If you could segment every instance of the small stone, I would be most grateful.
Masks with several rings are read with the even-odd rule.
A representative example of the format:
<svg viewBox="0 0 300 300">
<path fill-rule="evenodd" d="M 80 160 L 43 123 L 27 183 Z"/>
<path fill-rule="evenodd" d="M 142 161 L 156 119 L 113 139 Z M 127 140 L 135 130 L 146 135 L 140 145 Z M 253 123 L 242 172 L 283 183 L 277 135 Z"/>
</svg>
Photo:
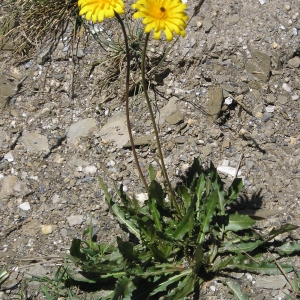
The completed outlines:
<svg viewBox="0 0 300 300">
<path fill-rule="evenodd" d="M 176 136 L 178 137 L 174 137 L 176 138 L 174 139 L 176 144 L 182 144 L 186 143 L 186 137 L 184 136 Z"/>
<path fill-rule="evenodd" d="M 299 99 L 299 95 L 294 95 L 290 98 L 293 98 L 291 99 L 295 101 Z"/>
<path fill-rule="evenodd" d="M 267 112 L 263 114 L 263 121 L 266 122 L 273 117 L 273 114 L 268 112 Z"/>
<path fill-rule="evenodd" d="M 266 112 L 271 113 L 273 113 L 275 109 L 275 106 L 269 105 L 265 108 Z"/>
<path fill-rule="evenodd" d="M 278 48 L 279 46 L 276 42 L 272 42 L 272 44 L 271 44 L 274 49 Z"/>
<path fill-rule="evenodd" d="M 44 151 L 49 152 L 49 148 L 48 141 L 47 137 L 36 132 L 30 132 L 24 131 L 20 140 L 23 145 L 27 150 L 36 151 Z"/>
<path fill-rule="evenodd" d="M 73 143 L 78 139 L 81 137 L 86 136 L 92 131 L 96 129 L 97 122 L 95 119 L 91 118 L 87 118 L 82 120 L 81 120 L 76 123 L 72 124 L 69 128 L 67 134 L 67 142 L 72 144 Z"/>
<path fill-rule="evenodd" d="M 51 234 L 53 232 L 54 228 L 54 226 L 52 225 L 42 225 L 42 229 L 41 227 L 42 233 L 44 235 Z"/>
<path fill-rule="evenodd" d="M 286 104 L 288 101 L 288 97 L 286 96 L 280 95 L 278 98 L 277 102 L 281 104 Z"/>
<path fill-rule="evenodd" d="M 274 95 L 272 94 L 268 94 L 266 98 L 267 105 L 268 104 L 274 104 L 276 101 L 276 99 Z"/>
<path fill-rule="evenodd" d="M 84 216 L 82 215 L 75 215 L 68 217 L 67 220 L 69 224 L 69 226 L 81 225 L 82 224 L 84 220 Z"/>
<path fill-rule="evenodd" d="M 139 193 L 141 194 L 136 194 L 135 196 L 136 200 L 140 202 L 142 204 L 144 204 L 145 201 L 148 200 L 148 194 L 146 193 Z"/>
<path fill-rule="evenodd" d="M 205 33 L 208 33 L 212 27 L 213 25 L 211 21 L 206 19 L 203 21 L 203 26 Z"/>
<path fill-rule="evenodd" d="M 290 93 L 291 91 L 292 93 L 292 89 L 287 83 L 283 83 L 282 88 L 286 91 Z"/>
<path fill-rule="evenodd" d="M 286 3 L 284 6 L 284 7 L 287 11 L 291 10 L 291 8 L 290 4 Z"/>
<path fill-rule="evenodd" d="M 9 162 L 15 161 L 14 160 L 13 156 L 11 152 L 9 152 L 4 155 L 4 159 L 5 159 Z"/>
<path fill-rule="evenodd" d="M 202 154 L 206 157 L 210 155 L 212 151 L 212 148 L 211 147 L 206 145 L 207 146 L 203 146 L 201 149 Z"/>
<path fill-rule="evenodd" d="M 234 100 L 230 97 L 227 97 L 224 101 L 225 104 L 227 105 L 231 105 L 233 101 Z"/>
<path fill-rule="evenodd" d="M 296 56 L 295 57 L 289 60 L 288 63 L 289 66 L 294 68 L 298 68 L 300 65 L 300 57 Z"/>
<path fill-rule="evenodd" d="M 19 206 L 19 208 L 25 211 L 26 211 L 30 210 L 31 206 L 30 208 L 30 203 L 28 202 L 23 202 L 25 203 L 21 203 Z"/>
<path fill-rule="evenodd" d="M 166 122 L 167 122 L 171 125 L 175 125 L 183 122 L 184 118 L 183 114 L 179 111 L 178 111 L 173 114 L 169 116 L 166 116 L 165 118 Z"/>
<path fill-rule="evenodd" d="M 222 144 L 222 148 L 229 148 L 231 144 L 230 140 L 229 139 L 225 139 Z"/>
<path fill-rule="evenodd" d="M 236 168 L 221 165 L 217 167 L 217 171 L 219 171 L 221 173 L 232 176 L 233 178 L 236 174 Z M 239 170 L 237 174 L 239 176 L 241 175 L 241 171 Z"/>
<path fill-rule="evenodd" d="M 257 288 L 272 289 L 272 290 L 281 289 L 285 286 L 287 282 L 284 276 L 282 275 L 266 276 L 262 276 L 258 275 L 256 278 L 256 284 L 255 284 Z"/>
<path fill-rule="evenodd" d="M 91 165 L 92 166 L 86 166 L 83 170 L 84 173 L 86 174 L 93 175 L 97 172 L 97 168 L 95 166 Z"/>
</svg>

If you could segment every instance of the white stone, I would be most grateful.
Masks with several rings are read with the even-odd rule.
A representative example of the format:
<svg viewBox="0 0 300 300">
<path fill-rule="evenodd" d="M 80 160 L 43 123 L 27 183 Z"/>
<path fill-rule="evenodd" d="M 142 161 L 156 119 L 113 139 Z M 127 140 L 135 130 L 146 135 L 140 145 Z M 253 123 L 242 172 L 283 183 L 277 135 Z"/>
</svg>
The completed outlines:
<svg viewBox="0 0 300 300">
<path fill-rule="evenodd" d="M 285 91 L 290 92 L 292 91 L 292 89 L 287 83 L 283 83 L 282 87 Z"/>
<path fill-rule="evenodd" d="M 86 166 L 83 170 L 84 173 L 86 174 L 93 175 L 97 172 L 97 168 L 95 166 L 91 165 L 92 166 Z"/>
<path fill-rule="evenodd" d="M 69 226 L 80 225 L 82 224 L 84 220 L 84 216 L 82 215 L 73 215 L 69 217 L 68 216 L 67 220 L 69 224 Z"/>
<path fill-rule="evenodd" d="M 148 200 L 148 194 L 146 193 L 139 193 L 141 194 L 136 194 L 135 196 L 136 200 L 140 202 L 142 204 L 144 204 L 145 201 Z"/>
<path fill-rule="evenodd" d="M 266 112 L 271 113 L 273 113 L 275 109 L 275 106 L 269 105 L 265 108 Z"/>
<path fill-rule="evenodd" d="M 293 98 L 291 99 L 295 101 L 299 99 L 299 95 L 294 95 L 290 98 Z"/>
<path fill-rule="evenodd" d="M 233 101 L 234 100 L 230 97 L 227 97 L 224 101 L 225 104 L 227 105 L 231 105 Z"/>
<path fill-rule="evenodd" d="M 230 176 L 234 177 L 236 173 L 236 168 L 231 167 L 227 166 L 221 166 L 223 165 L 219 166 L 218 165 L 217 170 L 220 172 L 224 174 L 230 175 Z M 241 171 L 238 171 L 237 176 L 240 176 L 241 175 Z"/>
<path fill-rule="evenodd" d="M 30 210 L 31 206 L 30 208 L 30 203 L 28 202 L 23 202 L 25 203 L 21 203 L 19 206 L 19 208 L 25 211 L 26 211 Z"/>
<path fill-rule="evenodd" d="M 4 155 L 4 159 L 5 159 L 9 162 L 15 161 L 14 160 L 13 156 L 11 152 L 9 152 Z"/>
<path fill-rule="evenodd" d="M 259 0 L 260 4 L 263 5 L 265 4 L 265 0 Z"/>
</svg>

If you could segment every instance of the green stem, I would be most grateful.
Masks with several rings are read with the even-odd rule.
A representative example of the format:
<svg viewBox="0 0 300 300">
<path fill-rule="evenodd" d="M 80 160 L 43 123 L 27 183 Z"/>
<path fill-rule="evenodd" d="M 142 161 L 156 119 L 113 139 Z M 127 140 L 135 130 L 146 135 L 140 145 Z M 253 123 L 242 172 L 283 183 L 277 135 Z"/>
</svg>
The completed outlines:
<svg viewBox="0 0 300 300">
<path fill-rule="evenodd" d="M 126 58 L 127 62 L 126 73 L 126 89 L 125 93 L 126 109 L 126 115 L 127 127 L 131 145 L 132 150 L 135 162 L 141 179 L 144 185 L 147 192 L 149 192 L 149 188 L 141 169 L 138 158 L 135 148 L 130 121 L 129 110 L 129 91 L 130 71 L 130 55 L 129 51 L 128 40 L 124 24 L 122 20 L 119 15 L 115 12 L 116 17 L 121 27 L 124 37 L 125 46 L 126 50 Z"/>
<path fill-rule="evenodd" d="M 145 74 L 145 61 L 147 46 L 149 38 L 149 33 L 147 33 L 145 39 L 145 41 L 142 56 L 141 67 L 142 83 L 144 91 L 144 93 L 151 119 L 156 139 L 159 157 L 160 158 L 163 175 L 167 183 L 168 187 L 171 204 L 173 206 L 174 206 L 179 216 L 182 217 L 180 210 L 176 201 L 174 193 L 166 170 L 161 147 L 158 131 L 155 120 L 154 114 L 152 108 L 150 99 L 147 90 Z"/>
</svg>

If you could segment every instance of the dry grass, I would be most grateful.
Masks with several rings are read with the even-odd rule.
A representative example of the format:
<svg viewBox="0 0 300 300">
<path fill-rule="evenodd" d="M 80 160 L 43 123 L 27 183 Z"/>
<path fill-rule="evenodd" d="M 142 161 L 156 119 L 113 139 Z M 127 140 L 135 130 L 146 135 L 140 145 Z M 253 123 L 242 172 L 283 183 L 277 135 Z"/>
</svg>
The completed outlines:
<svg viewBox="0 0 300 300">
<path fill-rule="evenodd" d="M 0 41 L 8 41 L 8 40 L 14 44 L 14 51 L 21 53 L 27 53 L 32 47 L 37 45 L 44 37 L 55 40 L 60 36 L 61 36 L 70 21 L 76 24 L 77 8 L 77 0 L 4 0 L 1 8 L 3 11 L 4 16 L 1 21 Z"/>
</svg>

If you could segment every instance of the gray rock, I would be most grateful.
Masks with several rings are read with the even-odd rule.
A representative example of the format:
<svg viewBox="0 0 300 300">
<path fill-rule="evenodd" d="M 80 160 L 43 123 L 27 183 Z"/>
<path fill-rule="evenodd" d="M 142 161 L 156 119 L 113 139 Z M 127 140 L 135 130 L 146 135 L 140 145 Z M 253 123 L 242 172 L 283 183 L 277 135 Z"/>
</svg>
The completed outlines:
<svg viewBox="0 0 300 300">
<path fill-rule="evenodd" d="M 177 105 L 176 105 L 178 98 L 173 96 L 173 97 L 170 98 L 167 105 L 166 105 L 158 111 L 157 115 L 156 116 L 156 123 L 162 125 L 165 121 L 166 116 L 169 116 L 177 111 Z"/>
<path fill-rule="evenodd" d="M 283 95 L 280 95 L 277 100 L 278 103 L 282 104 L 286 104 L 288 101 L 288 97 Z"/>
<path fill-rule="evenodd" d="M 270 74 L 271 59 L 268 54 L 250 47 L 249 50 L 252 56 L 252 58 L 247 61 L 245 68 L 247 72 L 251 74 L 254 78 L 260 81 L 266 82 L 269 80 Z"/>
<path fill-rule="evenodd" d="M 87 118 L 71 125 L 67 133 L 67 142 L 70 143 L 74 143 L 81 137 L 87 136 L 90 132 L 96 129 L 97 122 L 95 119 L 91 118 Z"/>
<path fill-rule="evenodd" d="M 36 151 L 44 151 L 49 152 L 49 146 L 47 137 L 36 132 L 28 132 L 24 131 L 22 136 L 20 139 L 20 141 L 27 150 Z"/>
<path fill-rule="evenodd" d="M 230 16 L 227 18 L 227 21 L 229 25 L 233 25 L 237 23 L 240 19 L 239 15 L 238 14 L 234 14 Z"/>
<path fill-rule="evenodd" d="M 295 57 L 289 60 L 288 63 L 289 66 L 294 68 L 298 68 L 300 65 L 300 57 L 296 56 Z"/>
<path fill-rule="evenodd" d="M 275 95 L 271 94 L 269 94 L 268 96 L 267 94 L 267 99 L 266 100 L 268 104 L 274 104 L 276 101 Z"/>
<path fill-rule="evenodd" d="M 186 143 L 187 140 L 185 136 L 176 136 L 174 140 L 176 144 L 182 144 Z"/>
<path fill-rule="evenodd" d="M 202 153 L 204 157 L 206 157 L 210 155 L 212 151 L 212 148 L 209 146 L 204 146 L 200 148 L 200 150 Z"/>
<path fill-rule="evenodd" d="M 284 276 L 282 275 L 276 275 L 272 276 L 257 276 L 256 279 L 256 284 L 255 284 L 257 288 L 274 289 L 281 289 L 285 286 L 287 282 Z"/>
<path fill-rule="evenodd" d="M 41 265 L 40 264 L 36 264 L 30 268 L 24 275 L 24 277 L 32 277 L 29 275 L 42 276 L 47 274 L 47 270 Z"/>
<path fill-rule="evenodd" d="M 184 116 L 182 112 L 178 111 L 169 116 L 166 116 L 165 121 L 172 125 L 175 125 L 183 122 L 184 118 Z"/>
<path fill-rule="evenodd" d="M 205 33 L 208 33 L 212 27 L 213 25 L 211 21 L 206 19 L 203 21 L 203 26 Z"/>
<path fill-rule="evenodd" d="M 270 113 L 267 112 L 263 114 L 263 121 L 266 122 L 274 116 L 272 115 L 274 114 Z"/>
<path fill-rule="evenodd" d="M 207 111 L 210 117 L 209 120 L 211 124 L 217 119 L 220 112 L 223 99 L 223 91 L 221 88 L 217 87 L 213 87 L 208 90 L 208 98 Z"/>
<path fill-rule="evenodd" d="M 7 76 L 3 74 L 0 74 L 0 109 L 2 109 L 7 105 L 7 101 L 9 97 L 13 96 L 16 92 L 18 83 L 14 80 L 12 80 Z"/>
<path fill-rule="evenodd" d="M 8 197 L 14 195 L 14 188 L 15 186 L 18 182 L 18 177 L 13 175 L 11 175 L 3 178 L 2 182 L 2 186 L 0 192 L 0 200 L 6 199 Z"/>
<path fill-rule="evenodd" d="M 282 88 L 289 93 L 292 92 L 292 88 L 286 83 L 283 83 Z"/>
<path fill-rule="evenodd" d="M 84 220 L 84 216 L 82 215 L 71 215 L 73 216 L 67 217 L 67 220 L 69 224 L 69 226 L 81 225 L 82 224 Z"/>
<path fill-rule="evenodd" d="M 0 148 L 2 148 L 3 143 L 5 139 L 5 133 L 1 127 L 0 128 Z"/>
<path fill-rule="evenodd" d="M 134 139 L 134 145 L 136 146 L 149 145 L 152 139 L 153 140 L 155 136 L 154 132 L 153 134 L 146 135 L 138 138 L 136 139 Z M 131 145 L 130 141 L 128 142 L 122 147 L 126 148 L 131 147 Z"/>
</svg>

